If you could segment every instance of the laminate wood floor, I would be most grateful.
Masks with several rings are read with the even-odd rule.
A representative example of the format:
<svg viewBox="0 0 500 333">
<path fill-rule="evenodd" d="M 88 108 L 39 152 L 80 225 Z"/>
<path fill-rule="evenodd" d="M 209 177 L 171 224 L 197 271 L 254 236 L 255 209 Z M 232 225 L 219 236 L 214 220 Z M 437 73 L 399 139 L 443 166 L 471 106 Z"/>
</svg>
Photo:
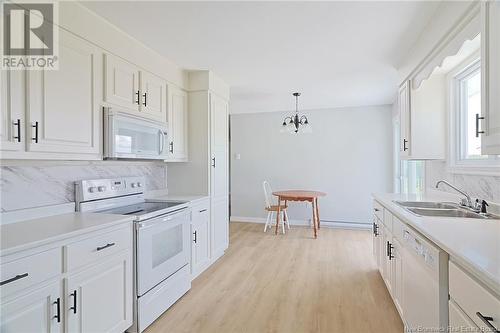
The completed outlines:
<svg viewBox="0 0 500 333">
<path fill-rule="evenodd" d="M 192 289 L 148 328 L 147 333 L 174 332 L 216 332 L 220 333 L 247 332 L 281 332 L 285 333 L 304 332 L 403 332 L 403 325 L 381 277 L 376 268 L 372 253 L 371 232 L 363 231 L 321 228 L 318 239 L 313 240 L 311 228 L 294 227 L 285 235 L 274 236 L 274 230 L 263 234 L 263 224 L 234 223 L 230 223 L 230 246 L 223 257 L 193 281 Z"/>
</svg>

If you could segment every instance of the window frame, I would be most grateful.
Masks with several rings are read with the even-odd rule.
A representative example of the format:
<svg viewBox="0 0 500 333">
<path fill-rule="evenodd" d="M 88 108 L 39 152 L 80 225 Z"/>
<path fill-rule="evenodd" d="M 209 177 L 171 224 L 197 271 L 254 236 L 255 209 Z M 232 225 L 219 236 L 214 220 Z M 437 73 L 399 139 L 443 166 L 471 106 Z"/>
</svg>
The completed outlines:
<svg viewBox="0 0 500 333">
<path fill-rule="evenodd" d="M 451 173 L 463 174 L 486 175 L 491 175 L 496 176 L 500 175 L 500 159 L 496 156 L 491 155 L 486 158 L 478 159 L 470 159 L 464 158 L 464 146 L 461 144 L 466 140 L 466 136 L 464 126 L 464 112 L 461 108 L 464 96 L 460 95 L 461 90 L 460 86 L 464 79 L 473 75 L 477 71 L 481 71 L 481 62 L 479 50 L 461 63 L 448 73 L 447 78 L 449 105 L 448 110 L 449 120 L 449 139 L 448 168 Z"/>
</svg>

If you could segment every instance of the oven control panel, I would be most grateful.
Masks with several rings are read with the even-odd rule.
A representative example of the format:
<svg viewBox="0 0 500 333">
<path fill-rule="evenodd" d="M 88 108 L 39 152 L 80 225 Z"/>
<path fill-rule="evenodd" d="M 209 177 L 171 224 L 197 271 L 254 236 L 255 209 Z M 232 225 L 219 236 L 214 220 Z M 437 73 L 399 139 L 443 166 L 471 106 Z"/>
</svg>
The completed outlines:
<svg viewBox="0 0 500 333">
<path fill-rule="evenodd" d="M 77 203 L 93 200 L 104 199 L 136 194 L 143 194 L 145 190 L 144 185 L 145 182 L 144 177 L 123 177 L 121 178 L 105 179 L 83 180 L 75 182 L 75 199 Z"/>
</svg>

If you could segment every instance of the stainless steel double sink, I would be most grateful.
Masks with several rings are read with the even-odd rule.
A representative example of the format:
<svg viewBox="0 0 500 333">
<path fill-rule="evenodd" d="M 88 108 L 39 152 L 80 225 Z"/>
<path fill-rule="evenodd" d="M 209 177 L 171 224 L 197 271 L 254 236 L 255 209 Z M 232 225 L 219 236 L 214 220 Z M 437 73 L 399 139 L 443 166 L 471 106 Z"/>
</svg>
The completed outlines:
<svg viewBox="0 0 500 333">
<path fill-rule="evenodd" d="M 411 201 L 393 201 L 397 204 L 417 216 L 438 217 L 472 218 L 481 219 L 500 219 L 500 217 L 489 213 L 484 214 L 482 213 L 477 213 L 469 209 L 453 203 L 437 202 Z"/>
</svg>

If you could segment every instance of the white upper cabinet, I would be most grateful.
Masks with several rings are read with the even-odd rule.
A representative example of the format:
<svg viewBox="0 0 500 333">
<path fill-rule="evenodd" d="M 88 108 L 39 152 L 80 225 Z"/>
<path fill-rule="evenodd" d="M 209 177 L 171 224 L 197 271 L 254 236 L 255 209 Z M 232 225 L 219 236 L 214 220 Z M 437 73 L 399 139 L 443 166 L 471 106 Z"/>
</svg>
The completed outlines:
<svg viewBox="0 0 500 333">
<path fill-rule="evenodd" d="M 445 158 L 446 126 L 446 86 L 445 75 L 441 74 L 432 74 L 429 78 L 423 81 L 418 88 L 412 89 L 411 81 L 407 81 L 400 87 L 398 100 L 400 119 L 400 155 L 402 159 L 406 159 L 429 160 L 433 159 L 437 160 Z"/>
<path fill-rule="evenodd" d="M 168 160 L 177 161 L 186 161 L 188 157 L 188 98 L 186 92 L 174 86 L 169 86 L 169 99 L 168 120 L 170 132 L 169 135 L 170 140 L 169 149 L 171 156 Z"/>
<path fill-rule="evenodd" d="M 136 66 L 122 59 L 112 55 L 106 54 L 105 56 L 104 101 L 107 105 L 120 107 L 123 111 L 127 111 L 146 118 L 156 120 L 162 122 L 166 122 L 167 114 L 167 85 L 166 81 L 148 72 L 141 70 Z"/>
<path fill-rule="evenodd" d="M 156 76 L 144 71 L 140 71 L 141 103 L 141 112 L 148 117 L 162 122 L 166 122 L 167 114 L 167 85 L 166 81 Z"/>
<path fill-rule="evenodd" d="M 27 140 L 27 151 L 32 152 L 63 153 L 71 160 L 71 154 L 88 154 L 98 158 L 101 152 L 100 135 L 101 130 L 100 111 L 100 106 L 102 87 L 102 59 L 101 52 L 98 48 L 82 39 L 60 29 L 59 69 L 47 71 L 27 71 L 28 83 L 26 132 Z"/>
<path fill-rule="evenodd" d="M 400 124 L 400 156 L 405 157 L 410 155 L 410 136 L 411 132 L 410 127 L 410 82 L 406 80 L 399 89 L 398 97 L 398 101 Z"/>
<path fill-rule="evenodd" d="M 496 0 L 481 2 L 482 34 L 481 52 L 482 100 L 482 117 L 484 118 L 480 126 L 482 125 L 482 137 L 481 150 L 483 155 L 496 155 L 500 154 L 500 57 L 500 1 Z"/>
<path fill-rule="evenodd" d="M 105 102 L 132 110 L 139 111 L 140 103 L 139 74 L 139 70 L 133 65 L 117 57 L 105 53 L 105 75 L 104 82 L 105 80 L 104 100 Z"/>
<path fill-rule="evenodd" d="M 0 93 L 0 150 L 5 151 L 19 151 L 24 150 L 24 146 L 26 139 L 24 130 L 25 110 L 25 73 L 21 71 L 13 71 L 1 70 L 0 77 L 1 82 L 0 86 L 2 90 Z"/>
</svg>

